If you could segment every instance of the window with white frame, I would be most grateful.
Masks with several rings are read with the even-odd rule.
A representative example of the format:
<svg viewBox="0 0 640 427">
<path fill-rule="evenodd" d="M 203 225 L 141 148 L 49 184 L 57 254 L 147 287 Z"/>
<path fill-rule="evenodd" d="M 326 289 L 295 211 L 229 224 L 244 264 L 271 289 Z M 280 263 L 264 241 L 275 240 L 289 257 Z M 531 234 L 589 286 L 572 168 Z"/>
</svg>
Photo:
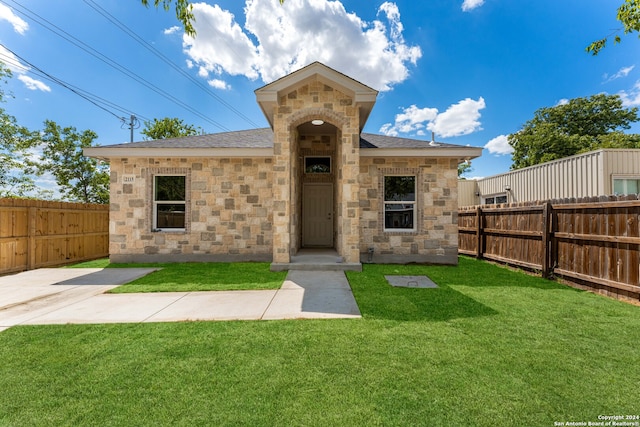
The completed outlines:
<svg viewBox="0 0 640 427">
<path fill-rule="evenodd" d="M 632 177 L 628 178 L 613 178 L 613 188 L 614 194 L 619 195 L 637 194 L 640 193 L 640 178 L 636 177 Z"/>
<path fill-rule="evenodd" d="M 493 195 L 489 197 L 486 197 L 482 200 L 484 200 L 483 204 L 489 205 L 494 204 L 505 204 L 508 202 L 508 198 L 506 194 L 506 193 L 503 194 Z"/>
<path fill-rule="evenodd" d="M 182 175 L 156 175 L 154 178 L 153 203 L 154 229 L 159 230 L 185 230 L 186 197 L 186 176 Z"/>
<path fill-rule="evenodd" d="M 384 225 L 385 231 L 410 231 L 415 230 L 416 222 L 416 176 L 384 176 Z"/>
</svg>

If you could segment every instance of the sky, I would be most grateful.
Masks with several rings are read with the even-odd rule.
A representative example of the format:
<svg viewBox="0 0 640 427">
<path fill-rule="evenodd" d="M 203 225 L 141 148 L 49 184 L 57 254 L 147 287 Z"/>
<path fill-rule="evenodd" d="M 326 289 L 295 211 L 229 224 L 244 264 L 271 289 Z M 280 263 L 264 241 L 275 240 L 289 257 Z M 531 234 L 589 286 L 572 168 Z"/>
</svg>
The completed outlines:
<svg viewBox="0 0 640 427">
<path fill-rule="evenodd" d="M 256 103 L 255 89 L 317 60 L 379 91 L 377 102 L 363 132 L 429 140 L 433 131 L 438 142 L 485 148 L 481 157 L 474 160 L 468 178 L 491 176 L 508 171 L 512 163 L 507 136 L 521 129 L 539 108 L 555 106 L 570 99 L 602 93 L 621 95 L 626 107 L 640 106 L 640 41 L 636 34 L 623 36 L 621 44 L 610 44 L 596 57 L 584 52 L 589 43 L 614 32 L 621 26 L 614 16 L 622 0 L 417 0 L 378 1 L 364 0 L 286 0 L 282 6 L 278 0 L 230 0 L 194 2 L 196 37 L 186 36 L 173 11 L 144 7 L 140 1 L 104 0 L 0 0 L 0 60 L 12 68 L 13 76 L 3 88 L 14 95 L 3 106 L 21 125 L 42 130 L 44 120 L 53 120 L 61 126 L 95 130 L 99 146 L 130 141 L 130 116 L 136 117 L 133 141 L 143 140 L 139 127 L 155 118 L 176 117 L 209 133 L 267 127 L 268 123 Z M 640 132 L 639 124 L 627 132 Z"/>
</svg>

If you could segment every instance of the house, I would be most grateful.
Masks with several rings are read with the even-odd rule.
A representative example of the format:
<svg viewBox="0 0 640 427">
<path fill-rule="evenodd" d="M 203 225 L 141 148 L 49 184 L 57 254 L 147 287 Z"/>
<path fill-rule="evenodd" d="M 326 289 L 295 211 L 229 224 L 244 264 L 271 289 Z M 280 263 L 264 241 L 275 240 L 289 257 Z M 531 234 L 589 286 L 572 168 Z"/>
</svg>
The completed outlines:
<svg viewBox="0 0 640 427">
<path fill-rule="evenodd" d="M 640 192 L 640 149 L 600 149 L 484 178 L 476 180 L 460 180 L 459 185 L 459 206 L 470 206 L 482 204 L 499 204 L 559 199 L 593 197 L 607 195 L 636 194 Z"/>
<path fill-rule="evenodd" d="M 377 91 L 335 70 L 317 62 L 255 90 L 257 101 L 269 124 L 269 128 L 86 148 L 85 155 L 107 160 L 111 166 L 110 257 L 113 262 L 182 261 L 271 261 L 273 269 L 286 268 L 292 257 L 305 248 L 332 248 L 340 262 L 357 269 L 362 262 L 419 262 L 457 264 L 457 164 L 481 155 L 481 148 L 477 148 L 361 133 L 377 99 Z"/>
</svg>

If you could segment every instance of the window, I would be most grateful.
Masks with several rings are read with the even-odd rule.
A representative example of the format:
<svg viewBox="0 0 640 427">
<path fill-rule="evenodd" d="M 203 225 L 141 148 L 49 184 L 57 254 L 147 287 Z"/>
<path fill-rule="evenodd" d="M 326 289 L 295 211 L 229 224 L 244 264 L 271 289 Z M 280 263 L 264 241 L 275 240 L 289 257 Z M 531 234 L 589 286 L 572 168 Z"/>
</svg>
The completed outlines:
<svg viewBox="0 0 640 427">
<path fill-rule="evenodd" d="M 327 156 L 319 157 L 305 157 L 305 173 L 314 173 L 327 174 L 331 173 L 331 157 Z"/>
<path fill-rule="evenodd" d="M 153 200 L 154 218 L 154 229 L 161 230 L 176 230 L 185 229 L 186 191 L 186 177 L 183 175 L 169 175 L 165 176 L 154 176 L 154 196 Z"/>
<path fill-rule="evenodd" d="M 484 203 L 482 203 L 488 205 L 495 204 L 505 204 L 509 201 L 506 194 L 502 194 L 500 195 L 496 195 L 489 197 L 484 198 Z"/>
<path fill-rule="evenodd" d="M 613 178 L 613 186 L 614 194 L 618 195 L 637 194 L 640 192 L 640 178 Z"/>
<path fill-rule="evenodd" d="M 415 220 L 416 216 L 415 212 L 416 202 L 416 176 L 384 176 L 384 225 L 386 231 L 394 230 L 409 231 L 415 229 Z"/>
</svg>

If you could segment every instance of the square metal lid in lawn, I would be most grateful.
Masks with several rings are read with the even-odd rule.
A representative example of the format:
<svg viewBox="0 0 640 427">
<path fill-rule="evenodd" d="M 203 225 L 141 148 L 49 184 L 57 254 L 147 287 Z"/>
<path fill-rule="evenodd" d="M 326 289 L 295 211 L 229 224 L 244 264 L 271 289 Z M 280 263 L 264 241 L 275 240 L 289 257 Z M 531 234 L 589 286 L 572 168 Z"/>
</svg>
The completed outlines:
<svg viewBox="0 0 640 427">
<path fill-rule="evenodd" d="M 390 285 L 396 287 L 419 288 L 436 288 L 438 287 L 431 279 L 424 275 L 420 276 L 387 275 L 384 276 Z"/>
</svg>

